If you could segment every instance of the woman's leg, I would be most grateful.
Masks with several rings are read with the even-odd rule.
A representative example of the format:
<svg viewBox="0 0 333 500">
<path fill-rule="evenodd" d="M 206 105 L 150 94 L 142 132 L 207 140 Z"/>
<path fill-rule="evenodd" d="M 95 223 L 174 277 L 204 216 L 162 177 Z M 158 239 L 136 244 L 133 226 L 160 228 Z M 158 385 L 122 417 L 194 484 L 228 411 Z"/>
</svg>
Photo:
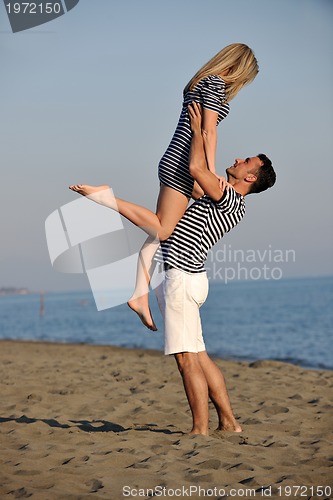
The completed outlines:
<svg viewBox="0 0 333 500">
<path fill-rule="evenodd" d="M 131 297 L 127 303 L 132 310 L 137 313 L 140 319 L 145 326 L 152 331 L 156 331 L 157 329 L 150 310 L 148 298 L 149 286 L 153 272 L 153 258 L 159 246 L 160 241 L 158 238 L 148 237 L 140 251 L 137 263 L 137 267 L 135 288 Z"/>
<path fill-rule="evenodd" d="M 162 185 L 160 191 L 157 206 L 156 215 L 160 222 L 162 229 L 159 234 L 159 238 L 148 238 L 141 249 L 138 262 L 135 290 L 128 302 L 129 307 L 137 313 L 145 326 L 153 331 L 157 330 L 156 326 L 152 317 L 149 305 L 148 296 L 150 279 L 152 274 L 152 264 L 153 258 L 159 246 L 159 241 L 168 238 L 173 231 L 176 225 L 183 215 L 188 204 L 188 200 L 186 196 L 168 187 Z"/>
<path fill-rule="evenodd" d="M 160 238 L 158 240 L 164 240 L 168 238 L 185 211 L 189 200 L 185 195 L 171 188 L 162 185 L 160 191 L 157 206 L 156 214 L 142 206 L 123 200 L 114 196 L 112 190 L 106 185 L 100 186 L 78 185 L 73 185 L 70 189 L 102 205 L 117 211 L 123 216 L 142 229 L 151 236 Z"/>
<path fill-rule="evenodd" d="M 148 301 L 148 296 L 150 277 L 150 271 L 154 255 L 159 245 L 159 241 L 167 239 L 173 231 L 176 225 L 183 215 L 185 211 L 189 201 L 187 197 L 181 193 L 169 187 L 161 185 L 157 206 L 156 214 L 141 206 L 120 199 L 114 196 L 111 189 L 107 185 L 100 186 L 77 185 L 69 187 L 74 191 L 102 205 L 117 211 L 123 216 L 142 229 L 150 236 L 141 249 L 138 263 L 136 284 L 134 292 L 128 303 L 129 307 L 138 314 L 139 318 L 146 327 L 154 331 L 157 329 L 152 317 Z"/>
</svg>

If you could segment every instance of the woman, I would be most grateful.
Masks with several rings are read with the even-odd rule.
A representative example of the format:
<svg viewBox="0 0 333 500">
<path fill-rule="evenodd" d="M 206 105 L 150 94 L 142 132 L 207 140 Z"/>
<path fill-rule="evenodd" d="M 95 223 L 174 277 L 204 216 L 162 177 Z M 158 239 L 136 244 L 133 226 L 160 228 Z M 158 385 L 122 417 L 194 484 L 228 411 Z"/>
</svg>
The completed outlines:
<svg viewBox="0 0 333 500">
<path fill-rule="evenodd" d="M 190 122 L 187 109 L 190 102 L 195 101 L 201 103 L 202 113 L 202 130 L 207 161 L 210 170 L 215 173 L 215 164 L 217 137 L 216 126 L 229 114 L 229 101 L 235 97 L 241 88 L 253 81 L 259 71 L 257 61 L 252 51 L 247 45 L 236 43 L 224 48 L 204 65 L 193 77 L 185 87 L 183 105 L 177 128 L 171 141 L 159 164 L 158 172 L 160 183 L 160 191 L 157 204 L 156 214 L 140 206 L 121 200 L 117 200 L 118 204 L 122 202 L 122 211 L 129 220 L 146 231 L 150 236 L 141 251 L 141 258 L 138 264 L 137 281 L 135 291 L 128 304 L 139 316 L 142 322 L 151 330 L 157 330 L 152 318 L 148 302 L 149 268 L 159 240 L 164 240 L 168 238 L 185 211 L 194 189 L 194 181 L 189 172 L 189 155 L 191 140 Z M 76 185 L 69 188 L 99 203 L 117 210 L 117 205 L 108 186 L 100 186 Z"/>
</svg>

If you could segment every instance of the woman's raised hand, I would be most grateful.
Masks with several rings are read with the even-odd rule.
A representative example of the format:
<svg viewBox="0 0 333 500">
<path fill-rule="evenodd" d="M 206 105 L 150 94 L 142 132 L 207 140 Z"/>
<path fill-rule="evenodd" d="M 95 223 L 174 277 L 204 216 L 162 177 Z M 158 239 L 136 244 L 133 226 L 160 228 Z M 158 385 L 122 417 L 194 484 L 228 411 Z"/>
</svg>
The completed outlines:
<svg viewBox="0 0 333 500">
<path fill-rule="evenodd" d="M 191 129 L 193 133 L 200 133 L 201 135 L 202 119 L 202 114 L 201 105 L 198 103 L 193 101 L 193 102 L 188 105 L 188 113 L 189 113 Z"/>
</svg>

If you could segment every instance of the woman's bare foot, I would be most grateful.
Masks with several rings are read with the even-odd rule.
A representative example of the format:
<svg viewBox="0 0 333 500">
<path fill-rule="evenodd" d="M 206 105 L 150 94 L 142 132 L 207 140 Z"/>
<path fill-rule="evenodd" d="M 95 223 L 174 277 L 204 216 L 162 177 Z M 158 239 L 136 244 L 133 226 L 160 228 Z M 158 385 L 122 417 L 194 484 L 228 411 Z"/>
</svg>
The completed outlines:
<svg viewBox="0 0 333 500">
<path fill-rule="evenodd" d="M 105 190 L 110 189 L 108 185 L 94 186 L 87 185 L 83 184 L 78 184 L 80 185 L 75 185 L 69 186 L 69 189 L 78 193 L 84 196 L 89 196 L 100 191 L 104 191 Z"/>
<path fill-rule="evenodd" d="M 150 309 L 148 302 L 148 295 L 143 295 L 136 298 L 131 298 L 127 303 L 132 310 L 137 313 L 141 321 L 146 327 L 152 331 L 157 331 L 157 328 L 152 317 Z"/>
<path fill-rule="evenodd" d="M 94 186 L 87 185 L 83 184 L 78 184 L 80 185 L 75 185 L 69 186 L 69 189 L 80 194 L 97 203 L 113 210 L 118 211 L 117 201 L 113 194 L 112 189 L 108 185 Z"/>
</svg>

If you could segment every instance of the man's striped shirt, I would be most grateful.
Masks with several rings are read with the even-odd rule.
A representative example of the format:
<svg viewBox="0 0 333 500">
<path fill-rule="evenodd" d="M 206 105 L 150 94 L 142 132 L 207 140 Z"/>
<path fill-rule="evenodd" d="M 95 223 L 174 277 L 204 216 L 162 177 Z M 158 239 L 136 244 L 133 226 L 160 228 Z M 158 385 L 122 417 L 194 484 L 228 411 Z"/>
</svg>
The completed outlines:
<svg viewBox="0 0 333 500">
<path fill-rule="evenodd" d="M 167 240 L 161 242 L 158 250 L 155 256 L 155 260 L 162 262 L 171 266 L 189 273 L 204 272 L 204 264 L 207 258 L 208 251 L 228 232 L 239 223 L 245 213 L 245 202 L 244 197 L 237 193 L 233 188 L 229 187 L 224 193 L 222 198 L 216 202 L 206 195 L 197 200 L 188 208 L 171 235 Z"/>
</svg>

